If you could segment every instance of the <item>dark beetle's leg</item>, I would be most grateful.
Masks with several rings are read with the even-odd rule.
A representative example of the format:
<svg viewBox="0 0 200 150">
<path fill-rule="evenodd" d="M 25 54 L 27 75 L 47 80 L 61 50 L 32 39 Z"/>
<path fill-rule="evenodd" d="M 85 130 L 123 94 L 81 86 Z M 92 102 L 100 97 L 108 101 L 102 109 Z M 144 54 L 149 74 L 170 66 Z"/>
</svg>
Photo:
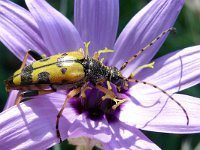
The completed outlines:
<svg viewBox="0 0 200 150">
<path fill-rule="evenodd" d="M 63 111 L 64 110 L 69 99 L 70 99 L 75 96 L 81 92 L 81 87 L 77 88 L 72 90 L 68 93 L 66 98 L 63 104 L 61 109 L 60 110 L 57 115 L 56 124 L 56 128 L 57 136 L 60 140 L 60 144 L 62 142 L 61 135 L 59 129 L 59 121 Z"/>
<path fill-rule="evenodd" d="M 86 96 L 85 91 L 89 89 L 91 90 L 92 89 L 89 85 L 88 87 L 88 82 L 86 83 L 82 86 L 81 91 L 80 97 L 84 100 L 86 100 L 87 97 Z"/>
<path fill-rule="evenodd" d="M 55 92 L 54 90 L 29 90 L 19 93 L 15 102 L 16 105 L 18 105 L 24 97 L 25 98 L 26 98 L 34 96 L 43 95 Z"/>
<path fill-rule="evenodd" d="M 109 89 L 103 87 L 99 85 L 94 86 L 100 91 L 106 94 L 105 95 L 105 96 L 102 97 L 102 100 L 109 99 L 113 100 L 116 104 L 112 106 L 113 111 L 114 110 L 121 104 L 127 100 L 127 98 L 123 99 L 118 99 L 115 94 L 114 92 Z"/>
<path fill-rule="evenodd" d="M 99 60 L 100 54 L 103 53 L 110 53 L 115 51 L 107 48 L 106 48 L 102 50 L 100 50 L 94 53 L 93 58 L 93 59 L 98 60 Z"/>
<path fill-rule="evenodd" d="M 100 60 L 99 59 L 101 53 L 105 53 L 114 52 L 114 50 L 108 49 L 106 46 L 103 50 L 99 50 L 96 52 L 94 54 L 92 58 L 96 60 Z M 90 42 L 86 42 L 88 43 L 84 42 L 85 47 L 86 51 L 86 58 L 90 57 L 89 56 L 89 48 Z"/>
<path fill-rule="evenodd" d="M 23 69 L 25 66 L 29 55 L 31 55 L 35 60 L 39 60 L 44 58 L 46 57 L 42 55 L 31 49 L 29 49 L 26 53 L 24 58 L 22 62 L 22 64 L 20 68 L 21 69 Z"/>
<path fill-rule="evenodd" d="M 108 82 L 107 80 L 107 86 L 108 90 L 112 91 L 112 87 L 109 80 Z"/>
</svg>

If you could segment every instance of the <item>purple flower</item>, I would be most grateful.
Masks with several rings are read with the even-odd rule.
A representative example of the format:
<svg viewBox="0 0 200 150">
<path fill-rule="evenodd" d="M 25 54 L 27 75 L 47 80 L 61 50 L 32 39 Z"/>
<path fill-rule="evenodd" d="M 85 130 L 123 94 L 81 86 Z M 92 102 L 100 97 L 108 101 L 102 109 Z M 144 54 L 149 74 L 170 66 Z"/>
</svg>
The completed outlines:
<svg viewBox="0 0 200 150">
<path fill-rule="evenodd" d="M 99 108 L 99 99 L 96 89 L 88 90 L 87 96 L 87 100 L 83 102 L 74 98 L 70 100 L 61 118 L 59 127 L 62 139 L 81 137 L 87 137 L 101 141 L 103 145 L 104 149 L 160 149 L 156 145 L 147 138 L 139 129 L 151 131 L 170 133 L 200 133 L 200 117 L 198 113 L 200 106 L 200 99 L 190 96 L 176 93 L 180 91 L 200 83 L 200 46 L 195 46 L 176 51 L 160 58 L 156 59 L 154 69 L 144 69 L 137 74 L 135 78 L 152 83 L 160 87 L 173 96 L 186 110 L 189 117 L 189 125 L 186 124 L 186 118 L 182 109 L 166 95 L 153 87 L 142 84 L 134 84 L 122 95 L 130 98 L 113 112 L 108 111 L 110 106 L 109 101 L 103 101 Z M 18 58 L 22 60 L 27 50 L 31 48 L 42 54 L 49 56 L 57 53 L 75 50 L 83 46 L 83 42 L 91 42 L 89 49 L 90 56 L 96 51 L 107 47 L 116 51 L 114 53 L 103 55 L 105 63 L 111 66 L 120 67 L 123 63 L 158 36 L 163 31 L 172 27 L 184 3 L 183 0 L 153 0 L 133 17 L 115 41 L 118 26 L 119 8 L 119 1 L 115 0 L 100 1 L 102 0 L 75 0 L 75 27 L 70 21 L 49 5 L 46 1 L 38 0 L 26 0 L 29 11 L 7 0 L 0 0 L 0 39 Z M 6 108 L 9 108 L 0 114 L 0 145 L 1 149 L 44 149 L 52 146 L 59 142 L 56 133 L 55 126 L 56 116 L 64 101 L 67 93 L 62 91 L 42 96 L 38 96 L 17 106 L 12 106 L 16 98 L 17 91 L 14 91 L 10 94 Z M 164 36 L 132 62 L 122 73 L 126 77 L 137 68 L 142 65 L 149 63 L 164 41 L 167 36 Z M 28 63 L 34 61 L 29 58 Z"/>
</svg>

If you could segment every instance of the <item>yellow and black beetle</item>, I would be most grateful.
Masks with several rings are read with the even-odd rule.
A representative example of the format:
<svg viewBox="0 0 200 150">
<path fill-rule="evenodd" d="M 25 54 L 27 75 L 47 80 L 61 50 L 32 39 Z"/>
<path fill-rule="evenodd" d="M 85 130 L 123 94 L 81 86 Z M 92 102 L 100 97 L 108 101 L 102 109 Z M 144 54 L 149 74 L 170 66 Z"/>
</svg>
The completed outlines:
<svg viewBox="0 0 200 150">
<path fill-rule="evenodd" d="M 32 50 L 28 51 L 25 56 L 22 64 L 19 70 L 16 71 L 6 82 L 6 89 L 8 92 L 13 89 L 20 90 L 20 92 L 16 100 L 16 104 L 19 104 L 22 98 L 46 94 L 54 92 L 61 89 L 70 90 L 62 107 L 59 112 L 57 116 L 56 123 L 56 129 L 57 135 L 62 142 L 59 130 L 59 120 L 66 105 L 69 99 L 79 94 L 80 94 L 82 98 L 86 99 L 85 91 L 89 88 L 88 82 L 96 86 L 94 87 L 105 94 L 101 99 L 112 99 L 116 104 L 112 106 L 113 110 L 127 99 L 119 99 L 112 90 L 110 82 L 116 86 L 119 92 L 125 92 L 128 88 L 129 82 L 141 83 L 149 85 L 159 90 L 168 96 L 172 100 L 178 104 L 184 112 L 186 116 L 187 120 L 187 126 L 189 123 L 189 118 L 187 113 L 183 106 L 164 90 L 153 84 L 144 81 L 138 80 L 133 78 L 136 73 L 143 68 L 152 67 L 153 63 L 146 66 L 145 65 L 139 68 L 134 72 L 127 78 L 122 75 L 121 71 L 132 61 L 137 57 L 144 51 L 159 39 L 166 33 L 170 31 L 174 31 L 174 28 L 170 28 L 164 31 L 155 39 L 126 62 L 122 66 L 119 70 L 115 67 L 109 67 L 103 64 L 103 60 L 99 60 L 100 53 L 112 52 L 112 50 L 106 49 L 97 51 L 91 59 L 88 55 L 88 49 L 89 43 L 85 44 L 86 50 L 86 57 L 82 48 L 78 50 L 59 54 L 49 57 L 45 57 Z M 30 54 L 36 61 L 29 65 L 26 65 L 26 60 Z M 103 87 L 101 83 L 107 82 L 108 88 Z"/>
</svg>

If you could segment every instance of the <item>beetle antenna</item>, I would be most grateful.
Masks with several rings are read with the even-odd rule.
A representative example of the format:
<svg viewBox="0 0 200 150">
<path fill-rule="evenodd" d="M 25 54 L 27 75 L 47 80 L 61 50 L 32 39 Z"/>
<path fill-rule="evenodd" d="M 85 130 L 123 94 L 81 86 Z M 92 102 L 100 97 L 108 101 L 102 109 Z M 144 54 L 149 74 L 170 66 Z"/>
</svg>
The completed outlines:
<svg viewBox="0 0 200 150">
<path fill-rule="evenodd" d="M 126 66 L 141 54 L 147 49 L 151 46 L 164 35 L 168 32 L 172 32 L 171 31 L 175 32 L 177 30 L 173 27 L 170 28 L 164 31 L 159 35 L 151 42 L 143 48 L 137 52 L 134 56 L 131 57 L 128 61 L 124 62 L 119 70 L 122 71 L 125 67 L 126 69 Z"/>
<path fill-rule="evenodd" d="M 138 83 L 140 83 L 154 87 L 154 88 L 159 90 L 166 95 L 180 107 L 183 111 L 186 117 L 187 121 L 187 125 L 189 125 L 189 117 L 185 108 L 176 100 L 168 93 L 164 90 L 157 86 L 151 83 L 149 83 L 145 81 L 134 79 L 128 79 L 129 82 Z"/>
</svg>

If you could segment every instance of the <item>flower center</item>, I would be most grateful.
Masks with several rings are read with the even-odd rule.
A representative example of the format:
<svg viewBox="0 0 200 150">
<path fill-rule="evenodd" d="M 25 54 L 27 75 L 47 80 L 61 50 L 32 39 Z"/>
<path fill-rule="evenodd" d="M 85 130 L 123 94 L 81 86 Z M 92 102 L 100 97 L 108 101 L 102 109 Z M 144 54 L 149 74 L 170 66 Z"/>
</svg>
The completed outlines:
<svg viewBox="0 0 200 150">
<path fill-rule="evenodd" d="M 73 109 L 74 107 L 75 112 L 78 114 L 85 114 L 89 119 L 94 120 L 100 120 L 104 118 L 106 118 L 108 122 L 114 122 L 118 120 L 118 114 L 119 116 L 121 106 L 117 107 L 116 109 L 112 109 L 112 105 L 113 107 L 116 103 L 112 100 L 110 99 L 106 99 L 102 100 L 102 96 L 104 96 L 104 93 L 101 92 L 97 89 L 91 85 L 89 85 L 93 88 L 90 90 L 85 91 L 86 97 L 86 99 L 81 98 L 80 96 L 76 98 L 69 101 L 70 104 Z"/>
</svg>

